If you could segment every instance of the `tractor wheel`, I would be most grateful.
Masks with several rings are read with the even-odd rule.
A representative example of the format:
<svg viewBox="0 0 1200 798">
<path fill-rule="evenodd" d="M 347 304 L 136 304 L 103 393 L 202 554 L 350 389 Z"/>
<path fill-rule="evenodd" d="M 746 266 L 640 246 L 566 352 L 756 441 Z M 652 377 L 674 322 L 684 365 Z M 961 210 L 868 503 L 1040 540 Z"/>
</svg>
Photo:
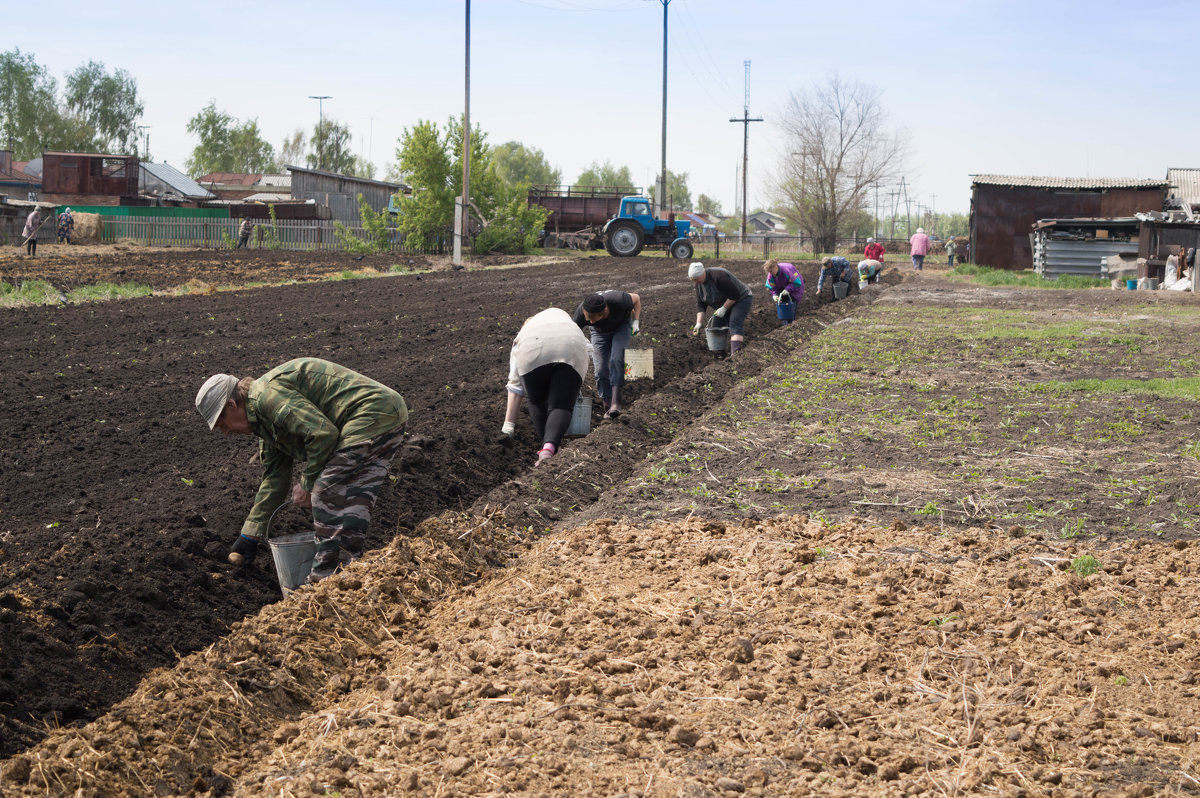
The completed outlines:
<svg viewBox="0 0 1200 798">
<path fill-rule="evenodd" d="M 638 222 L 620 222 L 610 225 L 605 240 L 605 246 L 610 255 L 618 257 L 633 257 L 638 255 L 644 247 L 644 231 Z"/>
<path fill-rule="evenodd" d="M 676 260 L 688 260 L 692 258 L 693 254 L 693 247 L 690 241 L 685 238 L 678 238 L 670 246 L 670 253 Z"/>
</svg>

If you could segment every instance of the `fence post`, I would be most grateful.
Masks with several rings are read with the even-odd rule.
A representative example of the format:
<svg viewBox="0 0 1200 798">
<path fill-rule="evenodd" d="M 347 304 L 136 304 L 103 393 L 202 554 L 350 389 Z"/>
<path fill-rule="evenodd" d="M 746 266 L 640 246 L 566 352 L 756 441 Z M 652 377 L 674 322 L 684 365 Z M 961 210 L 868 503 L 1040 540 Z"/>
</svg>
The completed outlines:
<svg viewBox="0 0 1200 798">
<path fill-rule="evenodd" d="M 764 254 L 764 259 L 769 259 L 770 255 L 770 238 L 768 235 L 764 235 L 764 241 L 763 239 L 764 246 L 763 250 Z"/>
<path fill-rule="evenodd" d="M 714 232 L 715 248 L 716 255 L 715 256 L 718 260 L 720 257 L 720 236 L 719 232 Z"/>
</svg>

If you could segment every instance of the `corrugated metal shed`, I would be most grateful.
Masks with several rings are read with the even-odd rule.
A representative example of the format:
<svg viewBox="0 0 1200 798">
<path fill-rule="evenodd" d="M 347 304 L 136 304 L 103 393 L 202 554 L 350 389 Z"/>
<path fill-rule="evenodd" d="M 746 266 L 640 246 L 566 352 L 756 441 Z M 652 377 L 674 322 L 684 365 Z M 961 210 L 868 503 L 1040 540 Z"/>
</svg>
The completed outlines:
<svg viewBox="0 0 1200 798">
<path fill-rule="evenodd" d="M 1163 179 L 1067 177 L 1029 176 L 1019 176 L 988 174 L 972 175 L 972 185 L 986 185 L 1024 187 L 1048 189 L 1073 189 L 1152 188 L 1165 187 L 1169 184 Z"/>
<path fill-rule="evenodd" d="M 168 164 L 142 163 L 143 176 L 142 191 L 146 194 L 175 194 L 185 198 L 203 200 L 215 199 L 216 195 L 204 188 L 194 180 Z"/>
<path fill-rule="evenodd" d="M 1063 274 L 1098 278 L 1108 278 L 1107 259 L 1113 255 L 1138 255 L 1140 220 L 1135 217 L 1106 218 L 1040 219 L 1035 225 L 1032 248 L 1034 269 L 1045 279 L 1055 279 Z"/>
</svg>

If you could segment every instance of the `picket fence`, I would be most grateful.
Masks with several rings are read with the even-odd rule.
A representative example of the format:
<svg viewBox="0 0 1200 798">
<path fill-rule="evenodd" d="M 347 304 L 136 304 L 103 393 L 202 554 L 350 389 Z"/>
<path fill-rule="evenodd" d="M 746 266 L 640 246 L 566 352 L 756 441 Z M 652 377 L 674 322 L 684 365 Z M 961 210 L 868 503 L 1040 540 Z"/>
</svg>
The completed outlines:
<svg viewBox="0 0 1200 798">
<path fill-rule="evenodd" d="M 210 219 L 142 217 L 103 217 L 102 241 L 107 242 L 127 241 L 147 246 L 167 247 L 228 248 L 236 243 L 241 219 Z M 343 240 L 335 231 L 334 222 L 321 220 L 280 220 L 256 224 L 248 245 L 251 249 L 273 249 L 295 251 L 345 251 Z M 393 234 L 390 251 L 420 254 L 447 254 L 448 245 L 419 248 L 406 247 L 398 234 Z M 365 242 L 370 238 L 365 228 L 345 226 L 345 234 Z"/>
</svg>

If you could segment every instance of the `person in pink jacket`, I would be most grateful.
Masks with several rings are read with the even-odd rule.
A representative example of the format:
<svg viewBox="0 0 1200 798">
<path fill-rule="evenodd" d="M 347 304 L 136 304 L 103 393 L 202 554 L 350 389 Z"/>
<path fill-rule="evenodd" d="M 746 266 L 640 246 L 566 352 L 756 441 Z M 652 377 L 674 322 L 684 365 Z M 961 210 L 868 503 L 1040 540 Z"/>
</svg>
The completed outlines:
<svg viewBox="0 0 1200 798">
<path fill-rule="evenodd" d="M 918 228 L 916 232 L 910 239 L 911 258 L 914 269 L 919 271 L 923 269 L 923 260 L 929 251 L 930 245 L 930 241 L 923 228 Z"/>
</svg>

